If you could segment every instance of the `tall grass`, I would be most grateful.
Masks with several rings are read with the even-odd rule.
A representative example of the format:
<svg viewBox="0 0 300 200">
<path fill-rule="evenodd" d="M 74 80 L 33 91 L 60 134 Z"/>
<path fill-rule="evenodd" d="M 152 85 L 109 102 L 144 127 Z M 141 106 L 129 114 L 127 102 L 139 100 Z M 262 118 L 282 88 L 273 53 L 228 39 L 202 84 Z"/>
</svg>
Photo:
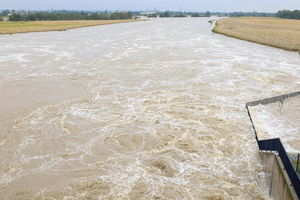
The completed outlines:
<svg viewBox="0 0 300 200">
<path fill-rule="evenodd" d="M 21 33 L 32 32 L 53 31 L 57 31 L 76 28 L 91 26 L 110 24 L 129 22 L 136 21 L 138 20 L 134 20 L 128 19 L 130 20 L 81 20 L 59 21 L 26 21 L 28 22 L 20 21 L 13 22 L 11 21 L 6 22 L 4 21 L 0 21 L 0 34 L 6 34 Z"/>
<path fill-rule="evenodd" d="M 229 36 L 249 41 L 280 48 L 292 51 L 298 51 L 300 54 L 300 20 L 294 20 L 274 18 L 243 17 L 238 18 L 227 18 L 218 20 L 216 26 L 213 31 L 219 33 Z"/>
</svg>

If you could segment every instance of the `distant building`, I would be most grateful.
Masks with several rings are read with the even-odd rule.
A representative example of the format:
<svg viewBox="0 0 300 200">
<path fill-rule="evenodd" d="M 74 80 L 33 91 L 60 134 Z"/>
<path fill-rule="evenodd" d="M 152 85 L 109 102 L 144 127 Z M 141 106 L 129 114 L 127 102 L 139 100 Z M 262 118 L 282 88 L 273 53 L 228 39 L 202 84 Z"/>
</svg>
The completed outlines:
<svg viewBox="0 0 300 200">
<path fill-rule="evenodd" d="M 148 11 L 140 13 L 142 15 L 153 15 L 157 13 L 154 11 Z"/>
</svg>

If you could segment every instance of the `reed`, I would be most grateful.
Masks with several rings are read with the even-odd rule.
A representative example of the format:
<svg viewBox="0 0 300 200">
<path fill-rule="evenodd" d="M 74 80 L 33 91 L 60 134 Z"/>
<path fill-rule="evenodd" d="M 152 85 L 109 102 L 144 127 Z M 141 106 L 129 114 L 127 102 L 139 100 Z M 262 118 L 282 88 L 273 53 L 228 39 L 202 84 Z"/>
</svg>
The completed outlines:
<svg viewBox="0 0 300 200">
<path fill-rule="evenodd" d="M 19 21 L 15 22 L 11 21 L 0 21 L 0 34 L 8 34 L 21 33 L 34 32 L 55 31 L 63 31 L 69 29 L 79 28 L 84 27 L 102 25 L 120 23 L 131 22 L 140 21 L 138 20 L 129 19 L 127 20 L 81 20 L 59 21 Z"/>
<path fill-rule="evenodd" d="M 280 48 L 292 51 L 298 51 L 300 54 L 300 20 L 295 20 L 275 18 L 251 17 L 240 17 L 238 18 L 225 18 L 217 21 L 216 25 L 212 32 L 214 32 L 222 34 L 236 38 L 274 47 Z"/>
</svg>

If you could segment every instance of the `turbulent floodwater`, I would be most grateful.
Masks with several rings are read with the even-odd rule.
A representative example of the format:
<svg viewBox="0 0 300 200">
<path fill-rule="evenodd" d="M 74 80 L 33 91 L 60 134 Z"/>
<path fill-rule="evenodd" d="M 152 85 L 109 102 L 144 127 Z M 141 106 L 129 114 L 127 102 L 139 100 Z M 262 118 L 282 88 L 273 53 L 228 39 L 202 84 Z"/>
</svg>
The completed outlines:
<svg viewBox="0 0 300 200">
<path fill-rule="evenodd" d="M 246 102 L 299 90 L 300 84 L 300 54 L 246 42 L 211 33 L 208 18 L 188 19 L 162 19 L 142 22 L 93 27 L 59 32 L 32 33 L 0 36 L 0 173 L 0 199 L 189 199 L 212 200 L 231 199 L 238 200 L 267 199 L 268 192 L 258 150 L 245 108 Z"/>
</svg>

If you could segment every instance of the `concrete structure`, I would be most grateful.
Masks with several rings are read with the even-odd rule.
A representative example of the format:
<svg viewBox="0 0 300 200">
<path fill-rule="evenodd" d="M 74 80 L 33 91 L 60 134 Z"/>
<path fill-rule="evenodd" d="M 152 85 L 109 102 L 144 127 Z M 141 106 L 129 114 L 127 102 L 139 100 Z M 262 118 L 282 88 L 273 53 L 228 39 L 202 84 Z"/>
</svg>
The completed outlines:
<svg viewBox="0 0 300 200">
<path fill-rule="evenodd" d="M 273 152 L 260 152 L 260 154 L 262 161 L 264 170 L 266 174 L 266 182 L 269 187 L 269 194 L 273 199 L 274 200 L 299 200 L 297 197 L 295 192 L 292 186 L 289 178 L 285 170 L 280 158 Z"/>
</svg>

